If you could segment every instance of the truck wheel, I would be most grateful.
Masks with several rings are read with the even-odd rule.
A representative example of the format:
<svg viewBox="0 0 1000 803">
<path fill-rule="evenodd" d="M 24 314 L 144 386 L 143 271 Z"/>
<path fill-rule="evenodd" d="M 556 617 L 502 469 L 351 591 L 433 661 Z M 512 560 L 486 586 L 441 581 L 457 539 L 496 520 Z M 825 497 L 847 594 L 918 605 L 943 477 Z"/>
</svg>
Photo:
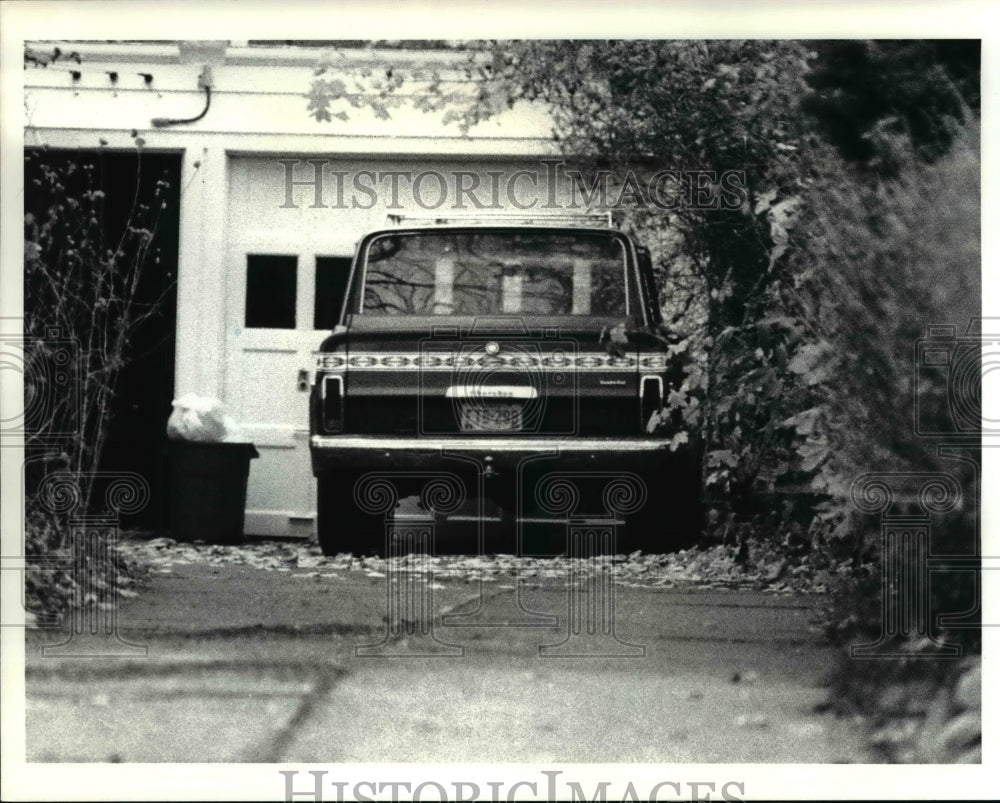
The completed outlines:
<svg viewBox="0 0 1000 803">
<path fill-rule="evenodd" d="M 360 509 L 354 498 L 354 485 L 358 478 L 355 474 L 329 472 L 318 477 L 317 520 L 317 533 L 320 546 L 324 555 L 332 556 L 344 552 L 350 552 L 356 555 L 384 555 L 385 528 L 381 517 L 370 514 Z"/>
<path fill-rule="evenodd" d="M 699 472 L 672 472 L 646 476 L 647 490 L 647 500 L 643 508 L 627 518 L 625 532 L 619 547 L 620 552 L 628 553 L 639 549 L 648 553 L 663 553 L 694 546 L 699 540 L 703 524 L 704 510 L 701 491 L 701 477 Z"/>
</svg>

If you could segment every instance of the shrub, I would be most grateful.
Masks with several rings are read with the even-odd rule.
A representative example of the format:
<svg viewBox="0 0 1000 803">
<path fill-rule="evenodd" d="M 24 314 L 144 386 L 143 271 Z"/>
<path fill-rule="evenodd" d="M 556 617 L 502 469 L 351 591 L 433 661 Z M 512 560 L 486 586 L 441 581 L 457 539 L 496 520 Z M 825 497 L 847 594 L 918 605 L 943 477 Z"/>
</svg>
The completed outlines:
<svg viewBox="0 0 1000 803">
<path fill-rule="evenodd" d="M 28 623 L 51 623 L 60 618 L 72 607 L 81 608 L 92 606 L 105 609 L 116 605 L 119 596 L 134 596 L 134 586 L 145 577 L 145 568 L 136 563 L 127 561 L 122 554 L 103 543 L 99 550 L 94 543 L 89 546 L 70 538 L 66 522 L 57 517 L 43 513 L 36 500 L 28 499 L 26 506 L 25 535 L 25 555 L 32 568 L 25 573 L 25 605 Z"/>
<path fill-rule="evenodd" d="M 822 449 L 823 461 L 812 469 L 811 487 L 827 496 L 816 516 L 826 551 L 847 540 L 857 559 L 877 559 L 877 522 L 860 516 L 849 502 L 848 489 L 855 477 L 867 472 L 943 472 L 957 478 L 965 501 L 956 513 L 931 519 L 935 554 L 975 554 L 978 549 L 978 480 L 969 462 L 939 454 L 937 439 L 922 437 L 914 431 L 914 394 L 928 392 L 914 364 L 915 344 L 930 324 L 952 324 L 963 334 L 967 322 L 980 315 L 980 268 L 979 127 L 971 122 L 955 131 L 952 149 L 935 163 L 912 159 L 890 180 L 850 174 L 819 181 L 810 191 L 793 238 L 792 259 L 794 282 L 781 287 L 781 295 L 809 326 L 810 336 L 793 355 L 816 379 L 821 401 L 813 428 L 805 442 Z M 844 642 L 872 640 L 881 627 L 881 583 L 873 581 L 853 586 L 838 607 L 831 632 Z M 975 588 L 967 573 L 938 576 L 929 588 L 931 614 L 962 611 L 975 605 Z M 974 650 L 979 649 L 979 629 L 958 628 L 941 635 Z M 946 430 L 951 426 L 947 405 L 930 412 L 940 418 L 928 428 Z M 978 460 L 978 447 L 965 456 Z"/>
<path fill-rule="evenodd" d="M 94 487 L 108 435 L 120 373 L 133 357 L 132 340 L 141 325 L 157 312 L 157 300 L 149 301 L 139 289 L 147 267 L 160 263 L 157 230 L 166 205 L 167 180 L 143 176 L 142 141 L 136 137 L 134 186 L 118 186 L 102 176 L 103 162 L 98 154 L 71 155 L 38 149 L 25 154 L 24 275 L 24 312 L 25 408 L 32 415 L 25 434 L 26 555 L 63 559 L 62 568 L 27 573 L 27 608 L 40 613 L 57 612 L 72 604 L 91 604 L 82 589 L 119 589 L 134 572 L 125 571 L 119 579 L 117 556 L 99 565 L 92 562 L 89 549 L 75 555 L 66 515 L 48 515 L 34 494 L 48 474 L 65 471 L 79 493 L 77 515 L 93 512 Z"/>
</svg>

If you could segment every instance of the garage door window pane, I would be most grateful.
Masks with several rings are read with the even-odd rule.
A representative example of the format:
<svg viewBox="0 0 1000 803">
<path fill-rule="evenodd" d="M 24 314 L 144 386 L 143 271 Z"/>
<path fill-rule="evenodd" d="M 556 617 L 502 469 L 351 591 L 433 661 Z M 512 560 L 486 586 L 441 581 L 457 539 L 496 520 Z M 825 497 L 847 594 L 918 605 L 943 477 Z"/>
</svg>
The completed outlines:
<svg viewBox="0 0 1000 803">
<path fill-rule="evenodd" d="M 294 329 L 296 325 L 296 313 L 297 257 L 273 255 L 247 255 L 247 282 L 245 316 L 245 327 L 250 328 L 273 328 Z"/>
<path fill-rule="evenodd" d="M 317 256 L 316 261 L 316 272 L 314 320 L 314 328 L 318 330 L 331 330 L 337 324 L 347 286 L 352 259 L 348 257 L 329 257 Z"/>
</svg>

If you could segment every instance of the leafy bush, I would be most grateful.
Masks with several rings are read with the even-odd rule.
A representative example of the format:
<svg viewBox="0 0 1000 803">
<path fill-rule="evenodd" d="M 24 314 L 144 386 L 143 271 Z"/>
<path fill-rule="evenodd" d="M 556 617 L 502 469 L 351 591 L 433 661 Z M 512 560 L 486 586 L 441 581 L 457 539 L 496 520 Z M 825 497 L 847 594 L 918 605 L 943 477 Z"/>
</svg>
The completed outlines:
<svg viewBox="0 0 1000 803">
<path fill-rule="evenodd" d="M 43 513 L 36 500 L 28 499 L 26 506 L 25 537 L 25 556 L 31 568 L 25 572 L 25 607 L 29 624 L 57 621 L 70 607 L 81 608 L 92 606 L 107 609 L 116 605 L 119 597 L 135 596 L 136 585 L 145 577 L 146 571 L 142 565 L 126 559 L 122 554 L 103 545 L 99 549 L 92 543 L 88 548 L 80 541 L 70 538 L 65 521 Z"/>
<path fill-rule="evenodd" d="M 945 472 L 957 478 L 965 501 L 956 514 L 933 521 L 933 551 L 942 554 L 975 554 L 979 503 L 975 473 L 938 452 L 936 439 L 921 438 L 914 430 L 914 392 L 923 392 L 914 363 L 915 344 L 930 324 L 952 324 L 963 334 L 967 322 L 980 314 L 980 270 L 979 127 L 971 122 L 956 132 L 952 150 L 935 163 L 910 160 L 894 179 L 874 183 L 846 178 L 816 186 L 798 234 L 798 286 L 789 288 L 817 335 L 800 350 L 823 376 L 819 426 L 826 457 L 813 475 L 813 486 L 831 496 L 821 512 L 827 519 L 853 522 L 840 530 L 855 536 L 859 527 L 874 533 L 875 522 L 864 522 L 848 508 L 845 484 L 864 472 Z M 961 611 L 974 601 L 968 575 L 956 575 L 932 584 L 932 612 Z M 947 635 L 972 647 L 978 643 L 978 629 L 962 629 Z M 930 428 L 945 431 L 952 426 L 946 405 Z M 871 628 L 871 620 L 859 622 L 859 628 Z"/>
<path fill-rule="evenodd" d="M 934 468 L 939 462 L 927 442 L 914 436 L 913 415 L 914 346 L 929 324 L 951 323 L 964 332 L 965 324 L 980 314 L 980 215 L 978 125 L 968 124 L 948 155 L 929 165 L 913 160 L 895 179 L 871 183 L 846 177 L 815 186 L 796 236 L 798 247 L 793 256 L 797 286 L 784 289 L 784 297 L 799 307 L 817 334 L 809 356 L 815 368 L 829 375 L 831 413 L 844 428 L 839 429 L 837 459 L 847 476 L 862 470 Z"/>
</svg>

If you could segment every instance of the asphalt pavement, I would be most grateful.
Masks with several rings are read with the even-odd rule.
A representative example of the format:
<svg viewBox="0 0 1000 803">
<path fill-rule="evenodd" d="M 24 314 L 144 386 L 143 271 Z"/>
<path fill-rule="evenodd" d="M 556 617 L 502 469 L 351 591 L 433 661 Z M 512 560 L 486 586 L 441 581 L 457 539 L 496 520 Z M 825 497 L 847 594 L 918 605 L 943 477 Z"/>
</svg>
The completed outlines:
<svg viewBox="0 0 1000 803">
<path fill-rule="evenodd" d="M 113 610 L 27 633 L 27 760 L 33 762 L 487 762 L 835 763 L 872 761 L 857 723 L 816 712 L 828 695 L 823 680 L 833 661 L 832 650 L 819 644 L 815 632 L 822 596 L 784 596 L 760 592 L 610 583 L 608 570 L 584 567 L 575 575 L 548 572 L 493 576 L 484 581 L 368 566 L 326 569 L 320 566 L 261 569 L 245 565 L 181 563 L 157 570 L 145 591 Z"/>
</svg>

